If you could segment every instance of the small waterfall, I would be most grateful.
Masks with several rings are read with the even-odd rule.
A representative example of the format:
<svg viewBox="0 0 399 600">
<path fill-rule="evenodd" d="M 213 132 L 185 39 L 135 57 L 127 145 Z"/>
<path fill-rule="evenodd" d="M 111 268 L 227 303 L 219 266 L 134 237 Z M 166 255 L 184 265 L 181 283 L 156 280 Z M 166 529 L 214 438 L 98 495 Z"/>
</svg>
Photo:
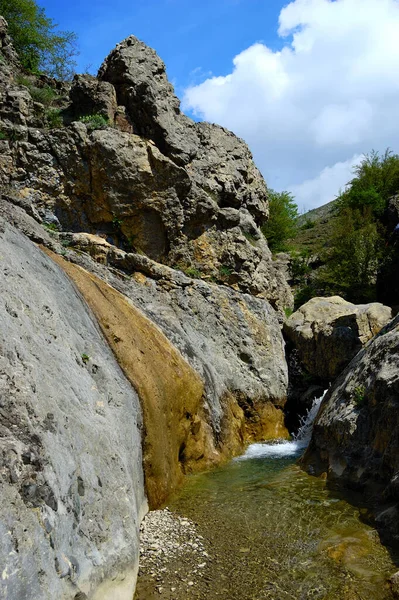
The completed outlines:
<svg viewBox="0 0 399 600">
<path fill-rule="evenodd" d="M 314 400 L 312 406 L 308 411 L 306 415 L 301 418 L 300 426 L 298 431 L 293 437 L 292 441 L 278 440 L 271 443 L 256 443 L 249 446 L 244 454 L 235 460 L 240 460 L 254 458 L 283 458 L 297 455 L 306 448 L 310 441 L 312 433 L 313 424 L 326 391 L 322 396 Z"/>
<path fill-rule="evenodd" d="M 313 424 L 318 412 L 320 406 L 325 394 L 327 390 L 325 390 L 322 396 L 314 400 L 312 405 L 307 414 L 300 418 L 300 426 L 297 433 L 293 435 L 293 440 L 302 447 L 305 448 L 310 443 L 313 428 Z"/>
</svg>

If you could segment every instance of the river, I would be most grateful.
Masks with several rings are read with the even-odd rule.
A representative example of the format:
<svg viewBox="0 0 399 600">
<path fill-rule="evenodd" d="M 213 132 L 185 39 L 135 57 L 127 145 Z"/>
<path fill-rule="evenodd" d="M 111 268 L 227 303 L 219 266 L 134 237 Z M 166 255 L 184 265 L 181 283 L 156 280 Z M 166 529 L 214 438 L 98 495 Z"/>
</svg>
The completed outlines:
<svg viewBox="0 0 399 600">
<path fill-rule="evenodd" d="M 307 475 L 295 463 L 307 444 L 311 431 L 311 423 L 318 409 L 315 404 L 297 439 L 290 442 L 251 445 L 244 455 L 213 471 L 189 477 L 184 486 L 168 505 L 172 511 L 195 522 L 212 558 L 207 566 L 207 575 L 195 581 L 191 589 L 172 581 L 173 594 L 166 585 L 163 596 L 175 600 L 194 598 L 234 600 L 308 600 L 387 600 L 392 598 L 386 579 L 397 570 L 395 559 L 386 547 L 381 544 L 377 532 L 361 520 L 367 507 L 355 507 L 328 488 L 324 480 Z M 139 599 L 158 597 L 149 592 L 137 595 Z"/>
</svg>

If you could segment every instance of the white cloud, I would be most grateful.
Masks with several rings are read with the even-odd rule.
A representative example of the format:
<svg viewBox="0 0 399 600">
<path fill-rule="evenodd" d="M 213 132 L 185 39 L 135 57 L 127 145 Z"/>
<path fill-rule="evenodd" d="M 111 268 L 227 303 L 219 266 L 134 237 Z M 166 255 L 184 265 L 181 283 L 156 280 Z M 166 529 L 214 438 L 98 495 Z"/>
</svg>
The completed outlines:
<svg viewBox="0 0 399 600">
<path fill-rule="evenodd" d="M 325 167 L 316 178 L 306 180 L 300 184 L 291 186 L 287 189 L 295 196 L 300 212 L 311 209 L 326 203 L 334 199 L 338 194 L 340 190 L 344 191 L 347 182 L 351 180 L 353 176 L 353 167 L 359 164 L 363 155 L 355 155 L 347 161 L 337 163 L 331 167 Z M 330 190 L 334 190 L 333 194 Z"/>
<path fill-rule="evenodd" d="M 278 52 L 258 42 L 234 57 L 232 72 L 225 76 L 212 77 L 186 90 L 182 107 L 208 120 L 219 123 L 233 130 L 248 142 L 269 185 L 278 189 L 297 189 L 302 201 L 310 207 L 334 198 L 338 191 L 336 184 L 343 185 L 344 165 L 350 165 L 354 156 L 375 149 L 384 150 L 388 145 L 395 150 L 399 136 L 399 0 L 294 0 L 280 12 L 278 32 L 286 45 Z"/>
</svg>

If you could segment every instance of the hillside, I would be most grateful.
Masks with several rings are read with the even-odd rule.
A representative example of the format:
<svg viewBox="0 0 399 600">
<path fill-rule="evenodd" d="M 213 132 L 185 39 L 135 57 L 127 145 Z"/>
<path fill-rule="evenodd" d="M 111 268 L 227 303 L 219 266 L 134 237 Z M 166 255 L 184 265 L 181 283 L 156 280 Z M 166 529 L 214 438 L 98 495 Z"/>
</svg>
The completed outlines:
<svg viewBox="0 0 399 600">
<path fill-rule="evenodd" d="M 297 222 L 297 235 L 290 241 L 290 245 L 296 250 L 300 252 L 309 250 L 309 254 L 315 254 L 319 255 L 323 249 L 328 248 L 332 233 L 333 225 L 337 215 L 337 201 L 334 200 L 326 204 L 311 210 L 298 217 Z"/>
</svg>

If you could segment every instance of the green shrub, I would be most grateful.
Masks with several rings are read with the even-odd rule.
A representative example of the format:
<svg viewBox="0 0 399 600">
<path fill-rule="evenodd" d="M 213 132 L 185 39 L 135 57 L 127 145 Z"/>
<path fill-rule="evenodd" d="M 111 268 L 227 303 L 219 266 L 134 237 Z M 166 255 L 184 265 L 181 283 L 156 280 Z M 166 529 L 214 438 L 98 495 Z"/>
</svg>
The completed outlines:
<svg viewBox="0 0 399 600">
<path fill-rule="evenodd" d="M 300 228 L 302 230 L 307 230 L 311 229 L 315 227 L 315 222 L 308 218 L 306 220 Z"/>
<path fill-rule="evenodd" d="M 354 167 L 353 171 L 355 176 L 349 183 L 346 189 L 339 198 L 341 209 L 363 210 L 367 209 L 376 217 L 381 216 L 387 205 L 388 199 L 399 191 L 399 155 L 395 154 L 388 148 L 382 156 L 376 151 L 372 151 L 368 154 L 366 154 L 360 164 Z"/>
<path fill-rule="evenodd" d="M 201 278 L 201 271 L 200 271 L 196 268 L 191 266 L 184 269 L 185 274 L 190 277 L 195 278 Z"/>
<path fill-rule="evenodd" d="M 0 140 L 5 140 L 7 139 L 7 135 L 4 132 L 0 131 Z"/>
<path fill-rule="evenodd" d="M 59 229 L 56 223 L 44 223 L 43 225 L 45 228 L 46 229 L 51 232 L 57 232 Z"/>
<path fill-rule="evenodd" d="M 90 356 L 88 354 L 84 353 L 81 356 L 82 360 L 84 364 L 87 364 L 90 359 Z"/>
<path fill-rule="evenodd" d="M 123 223 L 123 219 L 120 218 L 115 216 L 112 220 L 112 224 L 115 229 L 120 229 Z"/>
<path fill-rule="evenodd" d="M 51 106 L 51 105 L 58 97 L 58 95 L 54 88 L 48 85 L 44 85 L 43 87 L 38 87 L 35 83 L 34 78 L 30 78 L 23 75 L 16 76 L 16 82 L 20 85 L 27 87 L 31 96 L 34 101 L 42 104 L 47 107 Z"/>
<path fill-rule="evenodd" d="M 105 128 L 109 126 L 109 120 L 101 114 L 95 114 L 91 115 L 87 115 L 79 117 L 79 121 L 85 124 L 89 130 L 94 130 L 101 129 Z"/>
<path fill-rule="evenodd" d="M 46 113 L 46 118 L 47 124 L 50 129 L 54 129 L 63 127 L 63 121 L 62 114 L 60 109 L 49 109 Z"/>
<path fill-rule="evenodd" d="M 285 306 L 284 311 L 286 318 L 288 318 L 292 315 L 294 311 L 293 309 L 289 307 L 286 307 Z"/>
<path fill-rule="evenodd" d="M 220 277 L 224 279 L 228 279 L 231 275 L 232 273 L 232 269 L 225 265 L 221 265 L 219 268 L 219 273 Z"/>
<path fill-rule="evenodd" d="M 39 87 L 33 86 L 29 87 L 30 94 L 33 100 L 42 104 L 47 107 L 51 105 L 53 101 L 57 98 L 57 94 L 54 89 L 47 85 L 43 87 Z"/>
<path fill-rule="evenodd" d="M 352 393 L 351 398 L 358 407 L 360 407 L 364 405 L 366 401 L 365 393 L 366 391 L 364 386 L 358 386 L 356 387 L 355 387 Z"/>
</svg>

